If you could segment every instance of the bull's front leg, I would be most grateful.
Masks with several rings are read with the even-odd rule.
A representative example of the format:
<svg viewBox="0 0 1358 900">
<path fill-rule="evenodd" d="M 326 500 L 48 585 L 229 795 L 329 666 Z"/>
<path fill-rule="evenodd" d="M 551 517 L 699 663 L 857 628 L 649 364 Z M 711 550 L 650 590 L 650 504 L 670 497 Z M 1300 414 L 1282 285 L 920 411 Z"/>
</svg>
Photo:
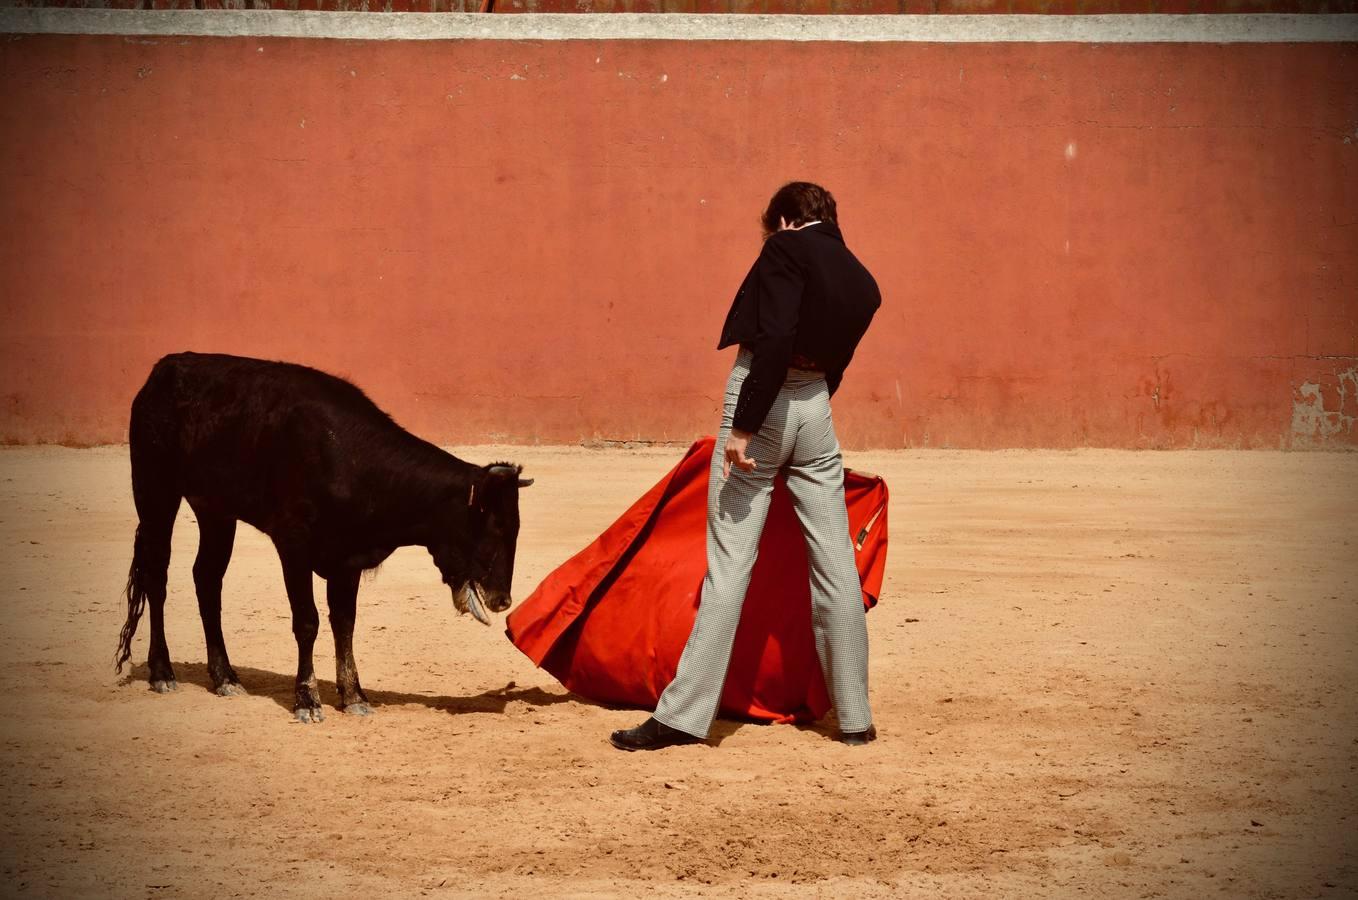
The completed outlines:
<svg viewBox="0 0 1358 900">
<path fill-rule="evenodd" d="M 296 680 L 294 713 L 298 721 L 305 723 L 320 722 L 324 720 L 313 664 L 313 649 L 319 626 L 319 617 L 314 603 L 311 568 L 303 556 L 290 554 L 280 547 L 280 554 L 287 593 L 291 607 L 293 632 L 298 646 L 298 668 Z"/>
<path fill-rule="evenodd" d="M 373 711 L 360 685 L 352 647 L 352 640 L 356 614 L 356 599 L 360 578 L 360 571 L 355 569 L 336 574 L 327 579 L 327 598 L 329 609 L 329 618 L 335 643 L 336 681 L 342 710 L 350 714 L 363 716 L 370 715 Z"/>
</svg>

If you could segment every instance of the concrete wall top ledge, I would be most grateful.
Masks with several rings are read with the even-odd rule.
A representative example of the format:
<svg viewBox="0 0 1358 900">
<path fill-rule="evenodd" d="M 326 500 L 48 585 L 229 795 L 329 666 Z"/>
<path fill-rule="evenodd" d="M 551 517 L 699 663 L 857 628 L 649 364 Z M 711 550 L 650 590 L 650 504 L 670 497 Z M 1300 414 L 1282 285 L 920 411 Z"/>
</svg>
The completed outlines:
<svg viewBox="0 0 1358 900">
<path fill-rule="evenodd" d="M 1358 14 L 1124 15 L 757 15 L 649 14 L 644 13 L 483 15 L 474 13 L 368 13 L 262 10 L 126 10 L 43 8 L 0 8 L 0 33 L 154 36 L 269 37 L 368 40 L 625 40 L 1006 43 L 1018 42 L 1133 43 L 1358 43 Z"/>
</svg>

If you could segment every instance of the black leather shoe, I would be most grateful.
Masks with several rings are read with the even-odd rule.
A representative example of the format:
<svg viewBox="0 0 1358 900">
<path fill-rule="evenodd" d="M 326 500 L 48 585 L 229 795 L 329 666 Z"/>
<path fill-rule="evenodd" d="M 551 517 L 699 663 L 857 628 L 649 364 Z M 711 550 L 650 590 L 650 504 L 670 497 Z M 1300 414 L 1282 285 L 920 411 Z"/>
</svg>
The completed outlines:
<svg viewBox="0 0 1358 900">
<path fill-rule="evenodd" d="M 840 741 L 846 745 L 857 746 L 865 745 L 870 742 L 876 739 L 877 735 L 875 726 L 869 726 L 866 731 L 841 733 L 840 737 Z"/>
<path fill-rule="evenodd" d="M 652 717 L 636 728 L 614 731 L 609 738 L 614 747 L 627 751 L 662 749 L 666 747 L 686 744 L 703 743 L 703 739 L 664 725 Z"/>
</svg>

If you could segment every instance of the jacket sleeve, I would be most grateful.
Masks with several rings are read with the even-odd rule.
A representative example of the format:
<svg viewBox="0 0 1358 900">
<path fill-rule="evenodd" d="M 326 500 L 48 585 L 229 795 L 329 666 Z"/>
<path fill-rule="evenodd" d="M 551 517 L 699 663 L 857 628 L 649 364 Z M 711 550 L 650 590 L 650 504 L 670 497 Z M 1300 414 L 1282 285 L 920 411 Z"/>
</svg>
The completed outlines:
<svg viewBox="0 0 1358 900">
<path fill-rule="evenodd" d="M 838 389 L 842 381 L 847 365 L 827 371 L 826 376 L 828 394 L 831 398 Z"/>
<path fill-rule="evenodd" d="M 833 368 L 827 369 L 826 374 L 827 385 L 829 396 L 833 397 L 836 392 L 839 388 L 846 370 L 854 355 L 854 350 L 850 350 L 847 356 L 841 364 Z"/>
<path fill-rule="evenodd" d="M 793 353 L 805 279 L 800 268 L 789 253 L 786 236 L 777 234 L 766 240 L 756 266 L 756 282 L 758 293 L 758 318 L 756 336 L 751 343 L 753 361 L 739 393 L 733 419 L 733 428 L 750 433 L 758 432 L 784 382 Z"/>
</svg>

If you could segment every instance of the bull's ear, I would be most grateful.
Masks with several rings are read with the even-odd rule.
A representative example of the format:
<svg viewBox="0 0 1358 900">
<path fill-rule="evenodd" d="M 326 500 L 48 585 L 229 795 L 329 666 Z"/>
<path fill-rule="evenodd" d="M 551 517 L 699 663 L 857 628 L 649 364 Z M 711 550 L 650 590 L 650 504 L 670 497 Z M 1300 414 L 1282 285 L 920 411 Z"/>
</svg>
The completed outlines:
<svg viewBox="0 0 1358 900">
<path fill-rule="evenodd" d="M 531 485 L 534 483 L 534 479 L 530 478 L 526 478 L 520 477 L 518 480 L 518 487 L 523 488 Z"/>
</svg>

